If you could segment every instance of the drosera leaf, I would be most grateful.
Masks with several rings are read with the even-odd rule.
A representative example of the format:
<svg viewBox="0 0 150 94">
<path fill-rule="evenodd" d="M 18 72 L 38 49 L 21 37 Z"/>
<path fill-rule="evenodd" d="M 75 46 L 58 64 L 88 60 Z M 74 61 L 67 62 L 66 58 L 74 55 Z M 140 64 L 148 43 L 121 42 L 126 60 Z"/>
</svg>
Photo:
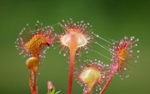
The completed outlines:
<svg viewBox="0 0 150 94">
<path fill-rule="evenodd" d="M 47 94 L 57 94 L 61 92 L 59 91 L 58 91 L 55 93 L 55 87 L 54 87 L 52 82 L 50 81 L 48 81 L 47 84 L 48 89 L 48 93 Z"/>
<path fill-rule="evenodd" d="M 62 91 L 57 91 L 56 93 L 54 88 L 52 91 L 48 91 L 48 93 L 46 94 L 58 94 Z"/>
<path fill-rule="evenodd" d="M 58 94 L 62 91 L 58 91 L 54 94 Z"/>
</svg>

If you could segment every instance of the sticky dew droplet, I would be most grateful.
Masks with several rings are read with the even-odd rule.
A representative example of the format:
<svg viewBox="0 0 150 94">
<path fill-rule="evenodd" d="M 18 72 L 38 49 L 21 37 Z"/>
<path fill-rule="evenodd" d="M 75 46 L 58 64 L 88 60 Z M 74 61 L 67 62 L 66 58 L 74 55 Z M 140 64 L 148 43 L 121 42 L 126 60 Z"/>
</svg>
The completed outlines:
<svg viewBox="0 0 150 94">
<path fill-rule="evenodd" d="M 137 54 L 138 53 L 141 51 L 137 50 Z"/>
<path fill-rule="evenodd" d="M 126 75 L 126 78 L 130 77 L 128 76 L 130 75 Z"/>
</svg>

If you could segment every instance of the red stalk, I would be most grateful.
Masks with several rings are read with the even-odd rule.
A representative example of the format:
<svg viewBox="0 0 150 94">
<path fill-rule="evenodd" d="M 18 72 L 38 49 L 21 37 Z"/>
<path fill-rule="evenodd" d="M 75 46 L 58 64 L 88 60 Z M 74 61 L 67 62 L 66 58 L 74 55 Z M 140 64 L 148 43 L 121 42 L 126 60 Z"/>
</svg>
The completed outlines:
<svg viewBox="0 0 150 94">
<path fill-rule="evenodd" d="M 38 94 L 36 90 L 36 71 L 33 71 L 34 75 L 34 85 L 33 86 L 34 94 Z"/>
<path fill-rule="evenodd" d="M 107 82 L 104 86 L 102 90 L 101 90 L 99 94 L 103 94 L 106 89 L 110 83 L 114 75 L 116 74 L 117 70 L 116 68 L 113 73 L 109 78 Z"/>
<path fill-rule="evenodd" d="M 99 94 L 103 94 L 106 89 L 110 83 L 113 77 L 113 75 L 112 75 L 107 82 Z"/>
<path fill-rule="evenodd" d="M 29 77 L 30 75 L 29 80 L 30 89 L 32 94 L 38 94 L 37 90 L 36 89 L 36 70 L 30 70 L 30 74 Z M 34 75 L 34 82 L 32 84 L 32 71 Z"/>
<path fill-rule="evenodd" d="M 76 50 L 70 50 L 70 70 L 69 77 L 68 90 L 68 94 L 71 94 L 72 90 L 73 76 L 74 68 L 74 64 L 75 54 Z"/>
<path fill-rule="evenodd" d="M 30 69 L 29 78 L 29 84 L 31 92 L 32 94 L 32 85 L 33 87 L 32 80 L 32 71 Z"/>
<path fill-rule="evenodd" d="M 91 90 L 91 89 L 87 91 L 86 94 L 90 94 Z"/>
</svg>

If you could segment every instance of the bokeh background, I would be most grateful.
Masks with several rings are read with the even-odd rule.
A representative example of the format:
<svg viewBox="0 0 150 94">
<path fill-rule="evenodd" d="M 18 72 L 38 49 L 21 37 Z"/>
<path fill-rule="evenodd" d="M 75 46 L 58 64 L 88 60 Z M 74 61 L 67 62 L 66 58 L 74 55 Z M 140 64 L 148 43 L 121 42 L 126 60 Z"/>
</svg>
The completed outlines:
<svg viewBox="0 0 150 94">
<path fill-rule="evenodd" d="M 0 3 L 0 94 L 30 94 L 28 82 L 28 78 L 29 72 L 25 65 L 26 58 L 18 55 L 18 52 L 15 47 L 15 41 L 23 27 L 25 27 L 28 22 L 33 30 L 35 28 L 35 24 L 37 20 L 44 23 L 44 25 L 52 25 L 62 21 L 62 19 L 67 20 L 71 17 L 75 22 L 83 20 L 92 24 L 94 32 L 107 39 L 112 39 L 119 40 L 126 36 L 134 36 L 140 39 L 137 49 L 141 50 L 140 51 L 140 57 L 137 64 L 135 64 L 132 62 L 135 67 L 130 68 L 132 71 L 129 78 L 122 80 L 116 75 L 104 94 L 150 94 L 150 60 L 150 43 L 149 45 L 150 37 L 150 0 L 1 0 Z M 52 47 L 48 50 L 46 55 L 46 59 L 43 60 L 44 64 L 39 68 L 38 83 L 38 88 L 39 94 L 46 94 L 47 90 L 47 81 L 51 80 L 55 86 L 56 90 L 61 90 L 61 94 L 67 94 L 68 78 L 69 70 L 68 59 L 61 54 L 57 54 L 62 47 L 58 47 L 55 51 Z M 83 94 L 81 86 L 74 81 L 73 90 L 73 94 Z M 103 57 L 93 52 L 88 56 L 87 60 L 96 58 L 103 61 Z M 99 47 L 95 47 L 100 53 L 105 54 L 110 57 L 105 51 Z M 101 41 L 99 38 L 97 41 Z M 104 63 L 110 63 L 109 61 Z"/>
</svg>

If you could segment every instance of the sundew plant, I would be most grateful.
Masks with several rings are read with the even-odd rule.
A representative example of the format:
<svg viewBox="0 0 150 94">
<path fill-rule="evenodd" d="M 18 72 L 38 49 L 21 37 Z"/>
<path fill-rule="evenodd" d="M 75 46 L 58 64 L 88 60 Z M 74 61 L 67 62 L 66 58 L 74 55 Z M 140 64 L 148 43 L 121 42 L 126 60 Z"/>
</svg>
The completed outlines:
<svg viewBox="0 0 150 94">
<path fill-rule="evenodd" d="M 84 93 L 82 94 L 104 94 L 104 92 L 107 88 L 115 75 L 115 73 L 119 75 L 122 80 L 124 76 L 125 77 L 128 78 L 129 76 L 130 68 L 127 66 L 133 65 L 134 61 L 136 63 L 139 57 L 138 52 L 139 54 L 139 50 L 136 50 L 135 47 L 137 47 L 137 43 L 140 39 L 133 37 L 135 36 L 128 37 L 126 36 L 119 40 L 110 39 L 108 40 L 102 37 L 94 32 L 91 24 L 89 23 L 84 23 L 84 21 L 75 22 L 71 19 L 67 21 L 63 20 L 54 26 L 50 25 L 51 26 L 43 26 L 43 24 L 38 21 L 37 22 L 35 26 L 35 29 L 31 29 L 29 25 L 27 23 L 27 28 L 23 28 L 19 34 L 19 35 L 15 43 L 16 43 L 16 47 L 19 51 L 19 55 L 22 55 L 23 57 L 27 57 L 29 58 L 25 61 L 26 65 L 26 66 L 29 70 L 29 85 L 31 93 L 32 94 L 38 94 L 38 91 L 36 87 L 37 79 L 37 73 L 39 65 L 45 64 L 42 61 L 43 57 L 45 59 L 46 50 L 50 48 L 55 48 L 56 45 L 59 45 L 60 50 L 59 53 L 64 52 L 64 56 L 67 53 L 69 58 L 68 65 L 69 69 L 68 84 L 68 89 L 67 93 L 72 94 L 73 86 L 73 80 L 76 79 L 79 84 L 84 87 L 82 92 Z M 86 52 L 87 54 L 85 55 L 88 55 L 88 51 L 90 51 L 109 60 L 109 62 L 104 64 L 100 58 L 96 58 L 92 60 L 87 56 L 83 56 L 87 58 L 84 61 L 80 61 L 80 57 L 82 56 L 82 53 Z M 61 90 L 59 91 L 55 91 L 55 89 L 51 81 L 48 81 L 47 84 L 48 91 L 47 94 L 56 94 L 60 93 L 61 94 Z M 93 45 L 96 45 L 105 50 L 109 53 L 111 57 L 106 56 L 97 49 L 95 49 Z M 101 44 L 99 41 L 95 40 L 96 38 L 101 41 L 103 41 L 108 45 Z M 77 63 L 81 63 L 82 62 L 82 64 L 80 64 L 80 68 L 76 68 L 75 64 Z M 56 31 L 60 32 L 62 33 L 57 33 Z M 77 57 L 78 61 L 75 61 Z"/>
</svg>

